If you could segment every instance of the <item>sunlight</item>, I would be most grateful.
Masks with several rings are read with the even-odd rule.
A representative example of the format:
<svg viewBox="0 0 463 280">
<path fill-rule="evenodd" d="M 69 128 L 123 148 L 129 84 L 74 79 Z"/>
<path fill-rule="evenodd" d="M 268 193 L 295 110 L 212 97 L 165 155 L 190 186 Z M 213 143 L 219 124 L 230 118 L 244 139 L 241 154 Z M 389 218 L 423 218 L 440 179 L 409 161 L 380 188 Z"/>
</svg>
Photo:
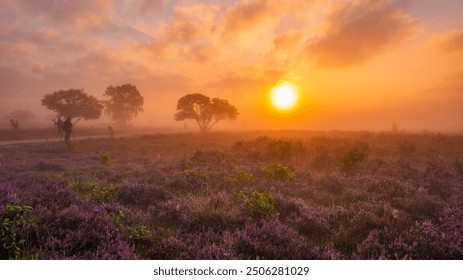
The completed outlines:
<svg viewBox="0 0 463 280">
<path fill-rule="evenodd" d="M 272 105 L 276 108 L 282 111 L 286 111 L 294 108 L 298 101 L 299 97 L 297 90 L 290 82 L 285 81 L 280 83 L 272 88 L 270 92 L 270 96 L 269 97 Z"/>
</svg>

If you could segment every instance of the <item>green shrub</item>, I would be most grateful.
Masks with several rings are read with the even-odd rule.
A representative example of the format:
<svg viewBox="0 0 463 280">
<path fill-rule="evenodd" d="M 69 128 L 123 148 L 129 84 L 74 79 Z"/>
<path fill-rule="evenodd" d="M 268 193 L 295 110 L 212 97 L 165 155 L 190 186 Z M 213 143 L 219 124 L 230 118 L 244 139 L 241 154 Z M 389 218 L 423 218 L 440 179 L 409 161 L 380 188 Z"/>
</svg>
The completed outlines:
<svg viewBox="0 0 463 280">
<path fill-rule="evenodd" d="M 141 225 L 133 226 L 135 227 L 127 226 L 127 230 L 129 235 L 129 239 L 133 241 L 141 240 L 145 240 L 149 235 L 150 232 L 145 225 L 139 224 Z"/>
<path fill-rule="evenodd" d="M 255 179 L 252 173 L 249 173 L 244 171 L 238 170 L 235 176 L 229 177 L 227 178 L 227 182 L 232 184 L 245 183 L 250 183 L 255 181 Z"/>
<path fill-rule="evenodd" d="M 103 164 L 107 165 L 113 163 L 117 162 L 108 154 L 110 153 L 104 152 L 102 153 L 100 153 L 100 162 Z"/>
<path fill-rule="evenodd" d="M 32 219 L 29 215 L 29 212 L 33 210 L 31 206 L 12 205 L 7 205 L 5 214 L 1 216 L 0 231 L 0 238 L 2 245 L 0 256 L 12 259 L 21 259 L 21 248 L 25 243 L 26 239 L 18 238 L 17 229 L 25 224 L 32 223 Z"/>
<path fill-rule="evenodd" d="M 139 241 L 143 241 L 149 236 L 150 232 L 146 226 L 142 224 L 140 224 L 136 226 L 132 226 L 125 224 L 122 220 L 122 219 L 125 215 L 124 211 L 120 211 L 117 213 L 112 215 L 113 221 L 116 226 L 121 229 L 127 232 L 128 234 L 129 240 L 133 241 L 134 242 Z"/>
<path fill-rule="evenodd" d="M 262 169 L 264 176 L 268 179 L 290 180 L 294 179 L 295 175 L 296 175 L 294 171 L 290 168 L 280 164 L 274 163 L 269 165 Z"/>
<path fill-rule="evenodd" d="M 111 201 L 115 198 L 115 186 L 111 184 L 104 186 L 100 186 L 100 184 L 96 182 L 88 182 L 84 183 L 80 182 L 72 182 L 70 186 L 73 190 L 77 191 L 79 194 L 88 198 L 91 200 L 99 203 Z"/>
<path fill-rule="evenodd" d="M 259 219 L 264 217 L 268 217 L 272 216 L 276 214 L 276 206 L 275 201 L 271 193 L 267 192 L 263 192 L 255 191 L 249 195 L 247 195 L 242 191 L 237 194 L 238 200 L 244 203 L 249 214 L 254 218 Z"/>
<path fill-rule="evenodd" d="M 115 195 L 114 194 L 115 187 L 111 184 L 107 186 L 101 186 L 97 184 L 98 185 L 94 185 L 92 189 L 91 188 L 90 198 L 95 201 L 100 203 L 105 202 L 107 202 L 114 199 Z"/>
<path fill-rule="evenodd" d="M 351 172 L 357 168 L 360 163 L 364 161 L 367 155 L 365 151 L 353 148 L 346 152 L 340 160 L 339 166 L 342 171 L 347 173 Z"/>
<path fill-rule="evenodd" d="M 208 178 L 209 178 L 207 174 L 199 170 L 190 168 L 191 169 L 187 169 L 186 172 L 196 178 L 202 180 L 208 180 Z"/>
</svg>

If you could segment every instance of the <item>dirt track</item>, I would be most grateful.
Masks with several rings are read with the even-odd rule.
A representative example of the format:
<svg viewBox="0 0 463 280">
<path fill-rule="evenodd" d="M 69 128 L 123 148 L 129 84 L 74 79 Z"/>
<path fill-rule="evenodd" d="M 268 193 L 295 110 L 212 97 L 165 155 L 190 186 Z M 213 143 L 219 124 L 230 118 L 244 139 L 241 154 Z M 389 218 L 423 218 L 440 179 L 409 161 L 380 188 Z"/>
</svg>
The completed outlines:
<svg viewBox="0 0 463 280">
<path fill-rule="evenodd" d="M 0 141 L 0 146 L 10 145 L 25 144 L 34 144 L 39 143 L 56 142 L 63 141 L 63 138 L 59 139 L 60 138 L 38 138 L 36 139 L 12 140 Z M 108 134 L 102 134 L 98 135 L 91 135 L 74 137 L 71 139 L 76 140 L 94 139 L 109 138 Z M 139 134 L 133 133 L 127 133 L 125 134 L 120 134 L 116 135 L 116 138 L 128 136 L 135 136 Z"/>
</svg>

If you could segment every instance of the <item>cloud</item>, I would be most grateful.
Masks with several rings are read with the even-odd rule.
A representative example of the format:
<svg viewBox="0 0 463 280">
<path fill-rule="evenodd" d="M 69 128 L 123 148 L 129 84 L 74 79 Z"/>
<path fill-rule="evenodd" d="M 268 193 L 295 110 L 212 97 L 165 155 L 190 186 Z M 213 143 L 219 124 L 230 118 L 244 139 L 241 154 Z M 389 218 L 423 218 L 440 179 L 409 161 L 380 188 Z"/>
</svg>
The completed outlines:
<svg viewBox="0 0 463 280">
<path fill-rule="evenodd" d="M 152 9 L 154 9 L 162 7 L 166 4 L 167 0 L 142 0 L 139 7 L 139 13 L 143 15 L 148 11 Z"/>
<path fill-rule="evenodd" d="M 166 26 L 164 30 L 168 40 L 172 42 L 185 43 L 194 43 L 197 39 L 206 40 L 210 40 L 210 38 L 213 34 L 213 28 L 215 24 L 218 7 L 213 5 L 209 6 L 202 4 L 194 4 L 190 6 L 178 6 L 173 9 L 173 22 Z"/>
<path fill-rule="evenodd" d="M 398 2 L 386 0 L 366 0 L 364 1 L 341 3 L 335 4 L 328 21 L 326 32 L 315 42 L 309 45 L 307 49 L 309 56 L 315 60 L 316 65 L 322 68 L 340 68 L 360 65 L 406 38 L 412 33 L 415 22 L 403 9 L 403 5 Z"/>
<path fill-rule="evenodd" d="M 65 38 L 63 34 L 54 29 L 45 27 L 41 27 L 35 32 L 29 36 L 31 42 L 35 43 L 38 47 L 45 51 L 52 51 L 56 56 L 56 52 L 75 53 L 82 52 L 86 50 L 85 44 L 78 40 L 67 38 Z"/>
<path fill-rule="evenodd" d="M 239 1 L 234 5 L 227 9 L 224 15 L 222 23 L 223 27 L 222 35 L 225 39 L 229 39 L 235 36 L 239 33 L 243 31 L 251 29 L 260 23 L 265 19 L 270 18 L 274 15 L 274 11 L 270 2 L 266 0 L 257 0 L 255 1 Z"/>
<path fill-rule="evenodd" d="M 232 40 L 241 34 L 246 33 L 251 33 L 257 28 L 264 26 L 271 28 L 276 28 L 281 21 L 286 17 L 290 17 L 291 14 L 298 13 L 305 10 L 309 6 L 318 0 L 306 1 L 308 0 L 256 0 L 254 1 L 240 0 L 228 7 L 223 8 L 222 17 L 219 26 L 222 38 L 226 41 Z"/>
<path fill-rule="evenodd" d="M 20 7 L 38 18 L 49 20 L 53 22 L 70 26 L 74 28 L 85 29 L 101 27 L 107 24 L 110 20 L 110 10 L 114 0 L 100 0 L 78 1 L 43 0 L 20 0 L 18 3 Z"/>
<path fill-rule="evenodd" d="M 446 52 L 463 52 L 463 29 L 457 29 L 459 30 L 454 30 L 445 34 L 442 35 L 435 39 L 436 43 L 440 50 Z"/>
</svg>

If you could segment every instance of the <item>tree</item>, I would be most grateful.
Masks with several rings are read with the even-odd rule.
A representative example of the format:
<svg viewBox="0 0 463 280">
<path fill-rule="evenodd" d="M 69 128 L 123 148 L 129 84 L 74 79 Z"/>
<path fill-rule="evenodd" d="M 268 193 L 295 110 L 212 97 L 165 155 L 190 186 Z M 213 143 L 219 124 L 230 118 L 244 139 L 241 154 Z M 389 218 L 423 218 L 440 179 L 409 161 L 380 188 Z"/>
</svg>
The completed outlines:
<svg viewBox="0 0 463 280">
<path fill-rule="evenodd" d="M 45 95 L 41 101 L 42 105 L 55 112 L 56 112 L 59 117 L 64 117 L 79 118 L 73 123 L 75 124 L 83 118 L 85 120 L 98 119 L 101 115 L 103 104 L 94 97 L 85 93 L 82 89 L 70 89 L 66 90 L 61 90 Z"/>
<path fill-rule="evenodd" d="M 178 111 L 175 115 L 175 120 L 180 121 L 187 119 L 194 119 L 197 123 L 201 132 L 208 132 L 218 121 L 226 119 L 236 119 L 238 112 L 235 106 L 231 105 L 227 100 L 216 98 L 211 98 L 202 94 L 197 93 L 189 94 L 182 97 L 178 100 L 177 109 Z"/>
<path fill-rule="evenodd" d="M 20 123 L 26 122 L 31 119 L 35 117 L 35 115 L 29 111 L 25 110 L 16 110 L 6 115 L 5 118 L 9 120 L 12 127 L 12 128 L 16 130 L 20 128 Z"/>
<path fill-rule="evenodd" d="M 126 125 L 127 122 L 138 115 L 138 113 L 143 111 L 144 98 L 142 97 L 140 93 L 134 85 L 128 84 L 123 85 L 114 87 L 110 85 L 106 90 L 104 95 L 110 98 L 109 100 L 105 101 L 105 113 L 110 116 L 112 120 L 118 123 L 122 126 Z"/>
</svg>

